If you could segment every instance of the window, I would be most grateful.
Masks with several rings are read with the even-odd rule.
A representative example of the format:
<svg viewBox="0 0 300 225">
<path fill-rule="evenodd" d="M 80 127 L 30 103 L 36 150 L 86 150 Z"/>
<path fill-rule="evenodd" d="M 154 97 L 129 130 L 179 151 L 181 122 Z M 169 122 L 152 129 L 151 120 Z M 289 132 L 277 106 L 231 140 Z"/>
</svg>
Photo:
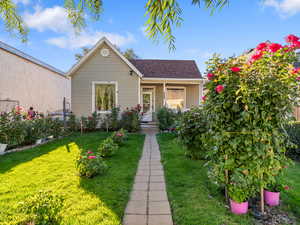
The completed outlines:
<svg viewBox="0 0 300 225">
<path fill-rule="evenodd" d="M 185 88 L 181 87 L 176 87 L 172 88 L 167 88 L 167 97 L 166 101 L 167 107 L 172 109 L 176 109 L 181 108 L 179 109 L 184 109 L 186 105 L 186 95 Z"/>
<path fill-rule="evenodd" d="M 110 82 L 104 83 L 106 82 L 94 82 L 94 88 L 93 86 L 94 96 L 94 111 L 106 112 L 112 110 L 117 105 L 116 102 L 116 83 Z"/>
</svg>

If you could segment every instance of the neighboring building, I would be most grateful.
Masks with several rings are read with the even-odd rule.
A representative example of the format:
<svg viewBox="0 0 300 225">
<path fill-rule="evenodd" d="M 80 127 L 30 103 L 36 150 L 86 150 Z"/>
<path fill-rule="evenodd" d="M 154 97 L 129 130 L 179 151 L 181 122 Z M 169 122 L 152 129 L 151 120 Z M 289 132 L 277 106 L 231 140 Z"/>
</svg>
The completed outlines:
<svg viewBox="0 0 300 225">
<path fill-rule="evenodd" d="M 143 120 L 152 122 L 154 113 L 163 106 L 175 109 L 179 108 L 184 110 L 200 104 L 203 93 L 203 84 L 205 80 L 201 75 L 196 64 L 193 60 L 146 60 L 140 59 L 128 61 L 106 38 L 103 38 L 75 65 L 71 69 L 68 74 L 71 78 L 71 85 L 72 111 L 78 116 L 87 116 L 94 112 L 105 113 L 109 112 L 113 107 L 118 106 L 123 110 L 140 104 L 144 113 Z"/>
<path fill-rule="evenodd" d="M 63 107 L 63 99 L 65 96 L 69 102 L 70 100 L 70 79 L 61 71 L 26 54 L 0 41 L 0 111 L 9 110 L 6 105 L 9 101 L 5 100 L 10 100 L 18 102 L 23 107 L 27 110 L 31 105 L 37 111 L 45 113 L 61 111 Z"/>
</svg>

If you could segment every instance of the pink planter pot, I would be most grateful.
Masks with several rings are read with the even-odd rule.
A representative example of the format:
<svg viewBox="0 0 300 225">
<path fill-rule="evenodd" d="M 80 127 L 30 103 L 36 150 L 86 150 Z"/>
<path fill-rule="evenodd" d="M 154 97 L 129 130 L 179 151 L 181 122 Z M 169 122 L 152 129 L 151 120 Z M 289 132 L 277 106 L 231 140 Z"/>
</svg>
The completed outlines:
<svg viewBox="0 0 300 225">
<path fill-rule="evenodd" d="M 248 211 L 248 202 L 238 203 L 230 199 L 231 212 L 238 215 L 241 214 L 246 214 Z"/>
<path fill-rule="evenodd" d="M 272 192 L 265 190 L 264 191 L 264 198 L 266 203 L 270 206 L 275 206 L 279 205 L 280 201 L 280 192 Z"/>
</svg>

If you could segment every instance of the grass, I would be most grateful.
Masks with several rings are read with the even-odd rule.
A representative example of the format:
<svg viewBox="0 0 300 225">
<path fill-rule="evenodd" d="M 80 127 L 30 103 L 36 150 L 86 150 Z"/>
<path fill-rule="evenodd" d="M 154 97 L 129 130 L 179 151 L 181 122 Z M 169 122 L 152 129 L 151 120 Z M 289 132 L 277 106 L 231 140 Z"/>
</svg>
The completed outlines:
<svg viewBox="0 0 300 225">
<path fill-rule="evenodd" d="M 249 225 L 254 223 L 250 215 L 244 215 L 238 216 L 231 214 L 229 210 L 224 203 L 224 196 L 217 187 L 208 180 L 207 175 L 207 170 L 204 166 L 205 161 L 194 161 L 186 158 L 181 145 L 177 143 L 174 135 L 170 134 L 158 134 L 158 141 L 160 146 L 166 179 L 168 196 L 170 201 L 174 223 L 178 225 Z M 300 165 L 298 162 L 296 165 L 289 169 L 287 179 L 291 184 L 292 189 L 288 193 L 283 195 L 284 207 L 294 212 L 296 216 L 300 216 Z"/>
<path fill-rule="evenodd" d="M 50 190 L 63 196 L 65 200 L 62 212 L 63 219 L 62 224 L 73 225 L 93 225 L 97 224 L 106 225 L 120 225 L 129 196 L 137 166 L 138 160 L 142 151 L 144 136 L 137 134 L 131 134 L 125 145 L 120 148 L 115 156 L 107 160 L 109 168 L 108 173 L 103 176 L 98 176 L 92 179 L 84 178 L 80 178 L 77 174 L 75 166 L 75 161 L 80 149 L 90 149 L 95 150 L 101 141 L 110 134 L 97 132 L 83 135 L 70 137 L 55 141 L 23 152 L 13 153 L 0 157 L 0 224 L 15 224 L 20 219 L 17 208 L 18 203 L 27 197 L 36 193 L 40 190 Z"/>
</svg>

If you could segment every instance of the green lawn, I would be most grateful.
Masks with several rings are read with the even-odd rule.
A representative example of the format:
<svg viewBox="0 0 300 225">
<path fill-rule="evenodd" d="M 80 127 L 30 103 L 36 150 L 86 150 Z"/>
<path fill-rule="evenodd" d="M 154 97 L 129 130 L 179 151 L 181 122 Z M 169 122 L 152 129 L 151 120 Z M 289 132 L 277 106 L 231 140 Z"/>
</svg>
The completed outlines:
<svg viewBox="0 0 300 225">
<path fill-rule="evenodd" d="M 129 135 L 129 139 L 124 146 L 119 149 L 116 155 L 108 160 L 109 170 L 107 174 L 103 176 L 98 176 L 92 179 L 82 178 L 79 177 L 75 168 L 75 160 L 80 148 L 95 150 L 101 141 L 110 134 L 98 132 L 83 135 L 70 137 L 59 140 L 22 152 L 9 154 L 4 156 L 0 156 L 0 224 L 16 224 L 19 215 L 16 208 L 17 204 L 28 196 L 34 194 L 40 190 L 50 190 L 63 196 L 65 200 L 62 212 L 63 220 L 62 224 L 75 225 L 116 225 L 120 224 L 129 196 L 137 166 L 138 160 L 142 151 L 144 136 L 136 134 Z"/>
<path fill-rule="evenodd" d="M 236 216 L 230 213 L 229 209 L 225 207 L 223 194 L 218 189 L 215 185 L 210 183 L 207 177 L 207 170 L 204 166 L 205 161 L 195 161 L 187 159 L 180 144 L 176 143 L 176 138 L 171 134 L 159 134 L 158 136 L 166 178 L 168 196 L 171 205 L 174 223 L 178 225 L 248 225 L 253 224 L 252 218 L 248 215 Z M 295 166 L 289 169 L 287 179 L 292 185 L 292 190 L 287 194 L 283 194 L 284 207 L 288 207 L 292 211 L 300 218 L 300 165 L 298 162 Z"/>
</svg>

